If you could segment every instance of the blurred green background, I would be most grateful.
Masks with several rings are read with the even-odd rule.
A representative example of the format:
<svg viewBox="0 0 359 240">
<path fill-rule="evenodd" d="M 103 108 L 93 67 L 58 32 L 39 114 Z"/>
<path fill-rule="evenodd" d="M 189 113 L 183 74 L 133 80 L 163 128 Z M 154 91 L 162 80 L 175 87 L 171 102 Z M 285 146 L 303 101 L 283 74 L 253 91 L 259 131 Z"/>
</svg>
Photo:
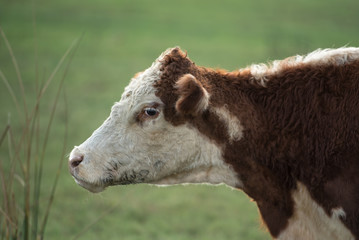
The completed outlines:
<svg viewBox="0 0 359 240">
<path fill-rule="evenodd" d="M 148 0 L 56 0 L 0 0 L 0 25 L 4 30 L 17 58 L 28 96 L 34 91 L 36 78 L 42 80 L 47 78 L 74 39 L 83 36 L 66 78 L 66 93 L 69 104 L 69 139 L 68 150 L 84 141 L 104 120 L 109 114 L 111 105 L 119 99 L 124 88 L 135 73 L 149 67 L 158 55 L 168 47 L 179 46 L 188 52 L 189 57 L 199 65 L 234 70 L 253 63 L 263 62 L 309 52 L 318 48 L 349 46 L 359 46 L 359 0 L 299 0 L 295 1 L 281 0 L 258 0 L 254 1 L 226 0 L 221 1 L 199 0 L 170 1 Z M 78 239 L 260 239 L 270 239 L 269 235 L 261 224 L 255 204 L 241 192 L 232 190 L 224 186 L 216 187 L 202 185 L 161 188 L 145 185 L 112 187 L 97 195 L 91 194 L 76 185 L 67 171 L 66 158 L 46 231 L 45 239 L 71 239 L 86 230 Z M 59 160 L 57 156 L 61 151 L 63 131 L 63 117 L 60 110 L 51 133 L 44 168 L 43 201 L 45 201 Z M 7 49 L 2 38 L 0 44 L 0 68 L 19 94 L 15 72 Z M 0 81 L 0 127 L 7 125 L 9 111 L 16 118 L 15 108 L 4 85 Z M 92 227 L 86 227 L 104 214 Z M 53 89 L 45 97 L 50 99 Z M 46 103 L 43 110 L 45 116 L 47 109 Z"/>
</svg>

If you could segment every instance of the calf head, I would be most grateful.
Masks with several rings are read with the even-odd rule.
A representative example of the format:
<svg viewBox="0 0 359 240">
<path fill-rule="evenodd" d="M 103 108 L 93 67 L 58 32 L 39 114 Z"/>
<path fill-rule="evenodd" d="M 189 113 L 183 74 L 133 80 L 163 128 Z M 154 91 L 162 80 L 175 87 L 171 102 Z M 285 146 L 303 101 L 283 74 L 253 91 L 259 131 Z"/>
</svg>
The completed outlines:
<svg viewBox="0 0 359 240">
<path fill-rule="evenodd" d="M 77 183 L 92 192 L 99 192 L 108 186 L 139 183 L 163 184 L 196 183 L 206 182 L 215 184 L 224 183 L 233 186 L 238 186 L 238 181 L 236 175 L 230 166 L 223 161 L 221 147 L 202 134 L 190 122 L 206 113 L 210 107 L 210 90 L 206 85 L 206 78 L 200 74 L 200 69 L 178 48 L 166 50 L 147 70 L 135 75 L 125 90 L 119 102 L 115 103 L 108 118 L 85 142 L 74 148 L 70 155 L 69 166 L 70 171 Z"/>
</svg>

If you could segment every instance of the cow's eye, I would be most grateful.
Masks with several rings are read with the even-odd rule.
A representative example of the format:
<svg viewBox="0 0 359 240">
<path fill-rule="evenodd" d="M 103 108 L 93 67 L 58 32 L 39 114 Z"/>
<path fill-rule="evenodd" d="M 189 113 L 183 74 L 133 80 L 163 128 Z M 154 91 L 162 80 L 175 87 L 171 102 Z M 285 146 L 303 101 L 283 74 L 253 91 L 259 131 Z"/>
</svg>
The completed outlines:
<svg viewBox="0 0 359 240">
<path fill-rule="evenodd" d="M 148 117 L 156 117 L 154 116 L 158 115 L 159 111 L 155 108 L 146 108 L 145 107 L 144 112 Z"/>
<path fill-rule="evenodd" d="M 152 104 L 149 106 L 144 107 L 141 111 L 137 116 L 136 118 L 137 122 L 142 123 L 146 122 L 146 121 L 155 119 L 159 116 L 160 112 L 160 111 L 157 107 L 159 106 L 155 104 Z"/>
</svg>

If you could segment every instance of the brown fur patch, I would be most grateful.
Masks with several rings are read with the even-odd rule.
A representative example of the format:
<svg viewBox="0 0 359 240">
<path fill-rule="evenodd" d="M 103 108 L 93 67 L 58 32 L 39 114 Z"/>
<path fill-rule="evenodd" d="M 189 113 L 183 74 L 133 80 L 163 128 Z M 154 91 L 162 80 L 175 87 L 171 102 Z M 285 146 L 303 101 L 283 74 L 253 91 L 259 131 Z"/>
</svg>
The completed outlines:
<svg viewBox="0 0 359 240">
<path fill-rule="evenodd" d="M 333 208 L 342 207 L 346 214 L 346 219 L 341 219 L 358 240 L 359 236 L 359 61 L 354 61 L 345 65 L 312 66 L 303 64 L 285 69 L 276 75 L 269 76 L 265 88 L 252 79 L 250 72 L 225 72 L 196 66 L 180 49 L 177 48 L 163 58 L 162 75 L 156 86 L 158 95 L 165 104 L 165 119 L 175 125 L 190 123 L 211 140 L 224 147 L 224 158 L 227 163 L 231 164 L 238 173 L 244 186 L 243 190 L 256 201 L 263 218 L 273 236 L 277 236 L 286 227 L 288 220 L 293 213 L 293 201 L 291 197 L 291 191 L 296 188 L 296 182 L 300 181 L 307 187 L 313 199 L 330 215 Z M 245 130 L 241 140 L 229 143 L 226 128 L 217 116 L 210 111 L 205 111 L 195 116 L 182 114 L 176 110 L 176 102 L 180 97 L 175 87 L 178 79 L 188 73 L 193 75 L 210 94 L 210 107 L 220 107 L 225 105 L 230 112 L 239 119 Z"/>
</svg>

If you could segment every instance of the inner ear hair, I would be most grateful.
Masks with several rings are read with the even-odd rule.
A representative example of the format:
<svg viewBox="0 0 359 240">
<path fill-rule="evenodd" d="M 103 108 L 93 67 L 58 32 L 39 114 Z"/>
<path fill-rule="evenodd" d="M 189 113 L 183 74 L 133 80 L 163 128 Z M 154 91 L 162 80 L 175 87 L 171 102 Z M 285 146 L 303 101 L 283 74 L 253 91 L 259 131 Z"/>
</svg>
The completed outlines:
<svg viewBox="0 0 359 240">
<path fill-rule="evenodd" d="M 209 102 L 209 94 L 203 86 L 200 81 L 195 78 L 192 74 L 186 74 L 179 78 L 179 79 L 176 83 L 176 87 L 179 97 L 176 103 L 176 110 L 180 113 L 186 115 L 190 115 L 195 116 L 201 113 L 207 109 Z"/>
</svg>

